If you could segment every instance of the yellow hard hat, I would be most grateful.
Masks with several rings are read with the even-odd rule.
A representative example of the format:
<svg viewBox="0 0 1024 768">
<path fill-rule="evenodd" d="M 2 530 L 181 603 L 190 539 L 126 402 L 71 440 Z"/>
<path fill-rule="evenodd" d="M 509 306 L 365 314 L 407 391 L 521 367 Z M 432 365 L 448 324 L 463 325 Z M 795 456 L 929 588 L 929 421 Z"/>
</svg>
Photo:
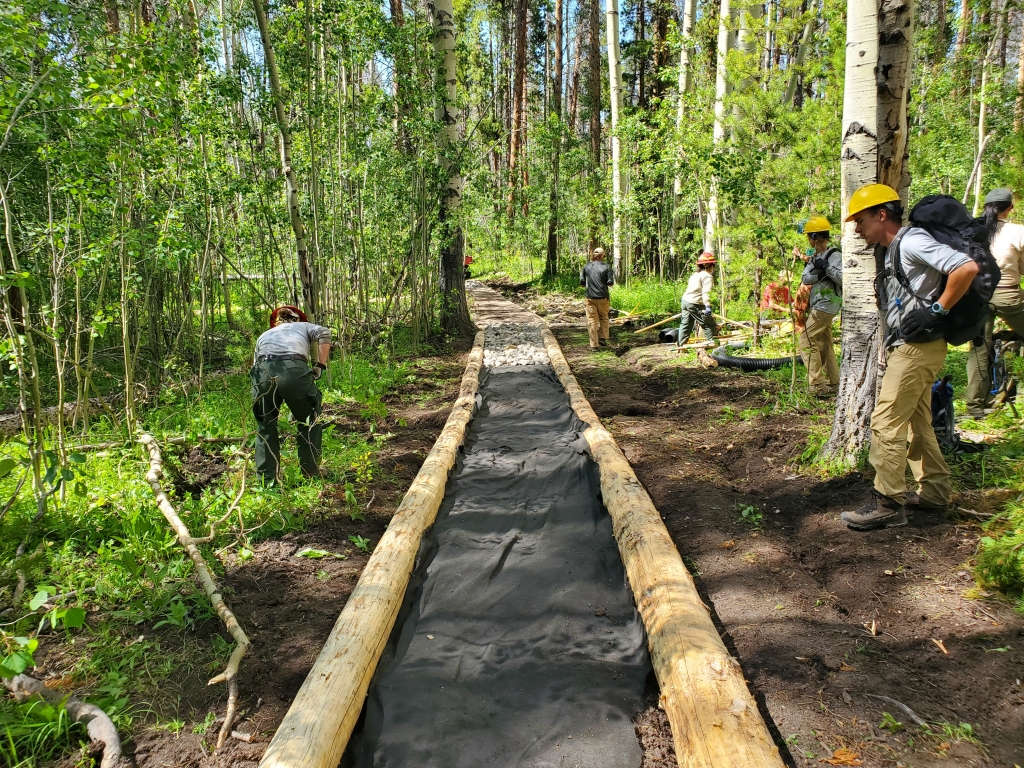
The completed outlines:
<svg viewBox="0 0 1024 768">
<path fill-rule="evenodd" d="M 830 232 L 831 227 L 829 222 L 825 217 L 819 216 L 813 216 L 803 225 L 803 233 L 807 234 L 825 232 Z"/>
<path fill-rule="evenodd" d="M 850 198 L 847 221 L 852 221 L 855 214 L 863 210 L 889 202 L 898 202 L 900 198 L 897 192 L 892 188 L 883 184 L 868 184 L 857 189 Z"/>
</svg>

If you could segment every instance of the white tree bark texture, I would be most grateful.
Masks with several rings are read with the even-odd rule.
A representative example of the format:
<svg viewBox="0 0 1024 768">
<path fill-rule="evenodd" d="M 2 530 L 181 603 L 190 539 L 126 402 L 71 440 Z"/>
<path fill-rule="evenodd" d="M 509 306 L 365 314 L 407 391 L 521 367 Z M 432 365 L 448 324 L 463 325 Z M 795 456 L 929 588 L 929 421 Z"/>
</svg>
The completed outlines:
<svg viewBox="0 0 1024 768">
<path fill-rule="evenodd" d="M 621 141 L 618 134 L 619 118 L 622 101 L 622 78 L 619 39 L 619 19 L 618 0 L 606 0 L 606 17 L 610 94 L 611 141 L 612 149 L 612 193 L 613 215 L 613 261 L 615 278 L 620 284 L 625 283 L 629 268 L 622 249 L 622 197 L 625 191 L 621 154 Z"/>
<path fill-rule="evenodd" d="M 605 430 L 572 373 L 555 337 L 546 328 L 542 333 L 551 364 L 567 392 L 574 411 L 589 427 L 584 433 L 599 468 L 602 498 L 609 512 L 627 577 L 647 632 L 652 661 L 661 689 L 661 701 L 672 727 L 678 764 L 683 768 L 781 768 L 784 764 L 744 679 L 742 669 L 726 648 L 655 506 L 609 432 Z"/>
<path fill-rule="evenodd" d="M 851 194 L 866 183 L 885 183 L 898 190 L 905 204 L 910 180 L 907 168 L 907 105 L 913 31 L 913 6 L 909 0 L 848 0 L 846 57 L 841 164 L 842 202 L 841 215 L 845 218 Z M 853 223 L 844 224 L 842 246 L 844 261 L 841 376 L 831 436 L 825 448 L 825 454 L 848 461 L 866 445 L 883 361 L 881 343 L 884 325 L 875 300 L 874 281 L 877 270 L 875 250 L 855 234 Z"/>
<path fill-rule="evenodd" d="M 484 348 L 484 332 L 477 333 L 455 404 L 445 426 L 373 552 L 321 652 L 278 729 L 260 763 L 260 768 L 337 768 L 363 706 L 372 676 L 393 628 L 412 573 L 423 533 L 433 524 L 444 495 L 446 483 L 474 411 Z"/>
<path fill-rule="evenodd" d="M 728 89 L 728 84 L 726 64 L 732 38 L 732 13 L 730 0 L 721 0 L 717 44 L 716 79 L 716 93 L 714 105 L 713 144 L 715 148 L 720 146 L 725 136 L 725 99 Z M 712 178 L 704 238 L 704 250 L 717 254 L 724 259 L 724 254 L 718 253 L 719 249 L 715 247 L 717 234 L 720 228 L 720 217 L 716 179 Z"/>
</svg>

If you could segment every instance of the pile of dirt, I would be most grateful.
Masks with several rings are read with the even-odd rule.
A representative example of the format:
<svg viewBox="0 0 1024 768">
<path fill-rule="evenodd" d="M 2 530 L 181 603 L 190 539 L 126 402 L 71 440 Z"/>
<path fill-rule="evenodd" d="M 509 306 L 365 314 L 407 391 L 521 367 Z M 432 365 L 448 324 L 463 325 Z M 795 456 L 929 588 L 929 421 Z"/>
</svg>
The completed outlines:
<svg viewBox="0 0 1024 768">
<path fill-rule="evenodd" d="M 840 512 L 860 505 L 869 494 L 870 482 L 856 473 L 824 482 L 790 463 L 803 452 L 810 430 L 828 428 L 828 412 L 769 415 L 775 385 L 761 374 L 673 367 L 644 376 L 623 358 L 589 353 L 585 334 L 560 329 L 555 332 L 591 404 L 613 434 L 658 507 L 726 641 L 738 659 L 780 748 L 792 766 L 819 766 L 845 747 L 867 766 L 1024 765 L 1024 675 L 1024 621 L 1007 602 L 988 598 L 975 587 L 965 564 L 974 555 L 981 532 L 975 518 L 965 514 L 940 525 L 854 534 L 837 519 Z M 916 726 L 901 704 L 929 723 L 927 732 Z M 979 505 L 973 495 L 963 505 Z"/>
<path fill-rule="evenodd" d="M 229 467 L 223 456 L 204 446 L 194 446 L 186 449 L 176 461 L 168 462 L 168 466 L 171 470 L 173 485 L 179 497 L 189 494 L 197 496 L 203 493 L 215 480 L 228 471 Z"/>
</svg>

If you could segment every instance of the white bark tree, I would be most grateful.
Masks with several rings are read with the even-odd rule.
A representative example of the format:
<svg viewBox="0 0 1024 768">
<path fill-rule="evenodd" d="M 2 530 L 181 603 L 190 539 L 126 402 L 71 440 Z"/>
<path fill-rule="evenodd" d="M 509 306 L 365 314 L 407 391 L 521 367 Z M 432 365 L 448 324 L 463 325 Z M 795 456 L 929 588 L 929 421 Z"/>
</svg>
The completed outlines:
<svg viewBox="0 0 1024 768">
<path fill-rule="evenodd" d="M 851 194 L 866 183 L 884 183 L 898 190 L 905 204 L 910 179 L 906 161 L 908 124 L 907 113 L 913 28 L 913 6 L 909 0 L 848 0 L 846 61 L 842 143 L 842 212 L 846 212 Z M 867 443 L 881 365 L 883 322 L 874 296 L 874 280 L 877 268 L 875 251 L 854 233 L 854 224 L 844 224 L 842 246 L 844 261 L 841 376 L 833 427 L 824 454 L 849 460 Z"/>
<path fill-rule="evenodd" d="M 433 45 L 437 59 L 437 77 L 439 81 L 435 87 L 434 119 L 443 126 L 441 141 L 441 164 L 448 174 L 448 180 L 443 190 L 440 211 L 440 235 L 442 239 L 440 251 L 439 289 L 441 293 L 440 317 L 442 326 L 447 333 L 462 335 L 473 330 L 466 299 L 463 258 L 464 248 L 464 237 L 458 218 L 458 209 L 461 204 L 463 184 L 460 168 L 454 159 L 460 139 L 457 124 L 456 85 L 457 81 L 456 42 L 453 0 L 431 0 L 427 5 L 433 36 Z"/>
<path fill-rule="evenodd" d="M 627 260 L 623 258 L 622 245 L 622 198 L 626 188 L 621 159 L 621 141 L 618 132 L 622 98 L 622 80 L 619 38 L 619 21 L 618 0 L 607 0 L 606 9 L 606 18 L 610 88 L 610 119 L 611 117 L 613 231 L 613 259 L 615 279 L 620 282 L 625 282 L 629 269 Z"/>
<path fill-rule="evenodd" d="M 728 91 L 727 68 L 726 62 L 732 39 L 732 14 L 730 0 L 721 0 L 717 49 L 716 78 L 716 93 L 714 105 L 713 141 L 715 148 L 720 146 L 725 136 L 725 98 Z M 711 252 L 719 252 L 715 245 L 715 240 L 720 227 L 720 215 L 716 180 L 712 178 L 712 188 L 709 201 L 704 240 L 704 249 Z"/>
<path fill-rule="evenodd" d="M 677 135 L 682 129 L 686 116 L 686 94 L 690 91 L 692 80 L 690 61 L 693 29 L 696 17 L 696 0 L 685 0 L 681 21 L 682 44 L 680 54 L 678 77 L 678 100 L 676 118 L 676 127 Z M 673 204 L 672 231 L 670 239 L 670 252 L 675 256 L 676 239 L 680 223 L 679 199 L 682 194 L 682 177 L 677 169 L 673 183 Z M 680 141 L 680 162 L 681 158 L 682 145 Z"/>
</svg>

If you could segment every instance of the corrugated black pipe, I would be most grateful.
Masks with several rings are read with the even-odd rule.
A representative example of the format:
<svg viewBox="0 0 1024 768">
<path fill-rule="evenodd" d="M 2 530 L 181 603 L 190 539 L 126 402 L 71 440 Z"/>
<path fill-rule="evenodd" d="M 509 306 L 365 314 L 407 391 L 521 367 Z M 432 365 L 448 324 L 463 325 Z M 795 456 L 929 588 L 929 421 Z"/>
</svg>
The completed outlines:
<svg viewBox="0 0 1024 768">
<path fill-rule="evenodd" d="M 711 357 L 723 367 L 738 368 L 744 371 L 766 370 L 784 367 L 793 363 L 793 357 L 774 358 L 736 357 L 725 354 L 726 347 L 731 345 L 723 345 L 711 351 Z M 803 363 L 802 358 L 797 356 L 798 362 Z"/>
</svg>

